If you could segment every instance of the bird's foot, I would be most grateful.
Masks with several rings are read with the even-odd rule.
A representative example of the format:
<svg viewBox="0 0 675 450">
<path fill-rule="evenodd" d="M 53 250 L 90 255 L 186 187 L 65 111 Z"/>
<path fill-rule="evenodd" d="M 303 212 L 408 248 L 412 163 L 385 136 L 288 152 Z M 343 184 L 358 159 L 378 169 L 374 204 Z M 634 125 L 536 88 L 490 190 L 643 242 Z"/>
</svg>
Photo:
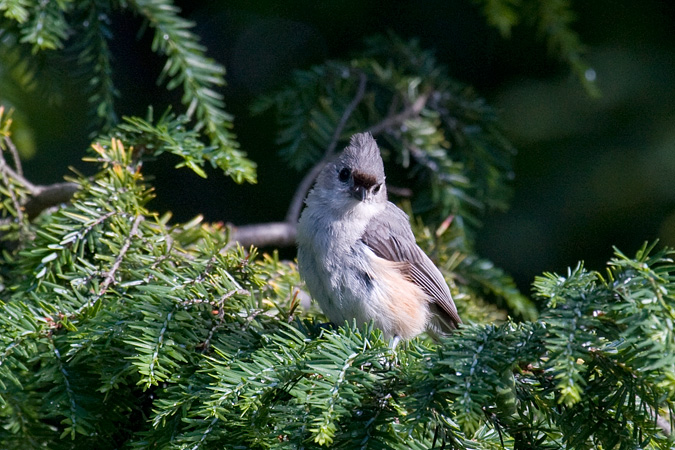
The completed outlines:
<svg viewBox="0 0 675 450">
<path fill-rule="evenodd" d="M 398 355 L 396 349 L 401 339 L 398 335 L 396 335 L 390 339 L 389 343 L 389 347 L 391 350 L 391 356 L 386 359 L 383 363 L 383 368 L 386 370 L 390 370 L 399 364 Z"/>
</svg>

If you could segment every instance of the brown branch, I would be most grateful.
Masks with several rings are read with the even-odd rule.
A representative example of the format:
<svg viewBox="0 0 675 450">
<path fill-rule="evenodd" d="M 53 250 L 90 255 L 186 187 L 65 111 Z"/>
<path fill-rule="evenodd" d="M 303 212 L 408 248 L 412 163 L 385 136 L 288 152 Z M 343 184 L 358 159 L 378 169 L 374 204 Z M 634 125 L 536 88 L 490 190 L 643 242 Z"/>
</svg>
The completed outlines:
<svg viewBox="0 0 675 450">
<path fill-rule="evenodd" d="M 138 232 L 139 225 L 144 220 L 144 216 L 138 214 L 133 223 L 131 229 L 119 253 L 109 271 L 105 274 L 105 278 L 100 286 L 98 296 L 99 298 L 106 292 L 108 287 L 114 282 L 116 273 L 128 250 L 134 237 Z"/>
<path fill-rule="evenodd" d="M 295 223 L 283 222 L 274 222 L 270 223 L 265 223 L 231 227 L 232 232 L 231 239 L 244 247 L 248 247 L 252 245 L 259 247 L 266 247 L 270 246 L 281 247 L 289 247 L 294 245 L 297 231 Z"/>
<path fill-rule="evenodd" d="M 30 200 L 25 204 L 24 208 L 29 220 L 32 220 L 40 214 L 41 212 L 50 207 L 69 202 L 74 194 L 79 188 L 77 184 L 69 182 L 61 182 L 48 185 L 35 186 L 36 190 Z"/>
<path fill-rule="evenodd" d="M 245 247 L 252 245 L 259 247 L 273 246 L 280 247 L 294 246 L 297 232 L 296 226 L 306 196 L 316 178 L 324 167 L 333 156 L 343 130 L 349 118 L 363 98 L 368 78 L 363 73 L 359 73 L 359 84 L 354 97 L 345 109 L 335 129 L 330 142 L 326 149 L 322 158 L 303 178 L 297 188 L 291 200 L 284 222 L 279 222 L 255 224 L 236 227 L 232 227 L 232 240 Z"/>
<path fill-rule="evenodd" d="M 343 130 L 349 118 L 363 98 L 367 82 L 366 75 L 359 71 L 359 84 L 355 96 L 345 109 L 335 129 L 330 143 L 326 150 L 324 157 L 331 156 L 334 152 Z"/>
<path fill-rule="evenodd" d="M 7 147 L 12 155 L 16 169 L 16 171 L 19 175 L 23 177 L 23 171 L 18 151 L 12 140 L 7 136 L 5 136 L 4 140 Z"/>
<path fill-rule="evenodd" d="M 35 185 L 27 179 L 23 175 L 18 157 L 18 153 L 13 143 L 9 138 L 3 139 L 13 156 L 17 169 L 15 170 L 7 163 L 0 152 L 0 173 L 5 183 L 9 186 L 9 179 L 13 180 L 27 190 L 30 195 L 30 199 L 22 206 L 15 197 L 12 189 L 9 189 L 15 208 L 17 208 L 17 218 L 22 220 L 24 211 L 30 221 L 40 214 L 43 210 L 60 204 L 69 202 L 73 195 L 77 191 L 78 187 L 75 183 L 67 182 L 61 182 L 48 185 Z"/>
<path fill-rule="evenodd" d="M 39 187 L 35 185 L 29 181 L 21 174 L 11 168 L 6 162 L 0 151 L 0 172 L 5 175 L 14 180 L 23 186 L 32 195 L 36 195 L 39 191 Z"/>
</svg>

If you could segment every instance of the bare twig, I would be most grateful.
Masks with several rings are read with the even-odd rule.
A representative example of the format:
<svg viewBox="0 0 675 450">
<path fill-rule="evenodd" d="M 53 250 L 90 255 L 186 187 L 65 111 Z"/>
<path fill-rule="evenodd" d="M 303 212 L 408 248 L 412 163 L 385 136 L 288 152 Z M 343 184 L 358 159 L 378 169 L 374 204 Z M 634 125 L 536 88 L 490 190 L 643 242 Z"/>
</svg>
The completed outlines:
<svg viewBox="0 0 675 450">
<path fill-rule="evenodd" d="M 23 172 L 21 163 L 18 151 L 12 140 L 6 135 L 4 139 L 6 145 L 8 149 L 12 155 L 16 169 L 16 171 L 19 175 L 23 177 Z"/>
<path fill-rule="evenodd" d="M 35 185 L 24 177 L 21 167 L 18 152 L 11 139 L 5 136 L 4 141 L 13 157 L 16 166 L 16 170 L 11 167 L 5 160 L 0 152 L 0 172 L 4 183 L 8 185 L 10 179 L 24 187 L 32 197 L 22 206 L 19 201 L 15 196 L 12 189 L 8 189 L 17 212 L 17 219 L 23 220 L 24 211 L 29 220 L 35 219 L 43 210 L 59 204 L 68 202 L 77 190 L 77 184 L 68 182 L 61 182 L 48 185 Z"/>
<path fill-rule="evenodd" d="M 394 115 L 389 115 L 380 122 L 370 127 L 366 130 L 374 135 L 378 134 L 389 128 L 399 125 L 406 120 L 416 116 L 420 114 L 429 99 L 431 92 L 420 93 L 420 96 L 408 107 L 399 113 Z"/>
<path fill-rule="evenodd" d="M 264 223 L 232 227 L 232 240 L 237 242 L 245 248 L 254 245 L 258 247 L 275 246 L 282 247 L 286 247 L 294 245 L 296 236 L 296 224 L 288 222 L 273 222 L 271 223 Z"/>
<path fill-rule="evenodd" d="M 78 185 L 70 182 L 62 182 L 41 186 L 36 186 L 36 192 L 25 205 L 24 208 L 29 220 L 33 219 L 46 209 L 60 204 L 69 202 L 78 189 Z"/>
<path fill-rule="evenodd" d="M 107 291 L 111 284 L 113 284 L 115 280 L 115 275 L 119 268 L 125 256 L 131 245 L 133 239 L 138 233 L 139 224 L 145 219 L 143 215 L 136 216 L 129 233 L 110 269 L 106 272 L 101 273 L 106 276 L 99 286 L 98 292 L 95 296 L 79 307 L 79 308 L 69 315 L 70 320 L 73 320 L 79 317 L 84 310 L 91 307 L 97 303 Z M 106 219 L 117 213 L 111 212 L 104 216 Z M 100 223 L 104 221 L 101 217 L 97 222 Z"/>
<path fill-rule="evenodd" d="M 286 221 L 290 223 L 294 223 L 298 220 L 304 199 L 312 184 L 323 168 L 332 157 L 336 148 L 343 130 L 349 118 L 363 98 L 367 82 L 367 77 L 361 72 L 359 72 L 359 85 L 355 96 L 345 109 L 335 129 L 331 140 L 324 153 L 323 157 L 305 176 L 296 190 L 290 204 L 286 217 Z"/>
<path fill-rule="evenodd" d="M 359 84 L 355 96 L 345 109 L 335 129 L 330 143 L 325 152 L 324 157 L 331 156 L 334 152 L 343 130 L 349 118 L 363 98 L 367 82 L 366 75 L 359 71 Z"/>
<path fill-rule="evenodd" d="M 114 282 L 116 273 L 127 252 L 131 245 L 131 242 L 138 232 L 139 225 L 144 220 L 144 216 L 138 214 L 133 223 L 131 229 L 119 253 L 110 269 L 106 274 L 105 278 L 100 286 L 98 297 L 101 297 L 106 291 L 109 286 Z"/>
<path fill-rule="evenodd" d="M 39 187 L 35 185 L 29 181 L 21 174 L 16 171 L 9 166 L 0 152 L 0 171 L 4 175 L 16 181 L 22 185 L 28 190 L 31 195 L 37 195 L 39 192 Z"/>
<path fill-rule="evenodd" d="M 412 189 L 408 188 L 401 187 L 389 185 L 387 185 L 387 193 L 398 197 L 405 198 L 411 198 L 413 194 L 413 193 Z"/>
<path fill-rule="evenodd" d="M 302 204 L 307 193 L 311 187 L 314 181 L 328 161 L 333 157 L 333 153 L 337 144 L 342 128 L 348 117 L 344 113 L 342 118 L 330 144 L 326 151 L 323 158 L 312 168 L 302 180 L 293 197 L 286 217 L 286 221 L 291 222 L 297 222 L 302 208 Z M 374 134 L 378 134 L 389 128 L 399 125 L 406 120 L 419 115 L 429 99 L 431 92 L 421 93 L 415 102 L 398 114 L 389 115 L 380 122 L 365 130 Z M 344 112 L 350 114 L 359 102 L 363 94 L 358 93 L 350 105 L 354 105 L 351 111 L 349 107 Z M 361 84 L 365 90 L 365 81 Z"/>
</svg>

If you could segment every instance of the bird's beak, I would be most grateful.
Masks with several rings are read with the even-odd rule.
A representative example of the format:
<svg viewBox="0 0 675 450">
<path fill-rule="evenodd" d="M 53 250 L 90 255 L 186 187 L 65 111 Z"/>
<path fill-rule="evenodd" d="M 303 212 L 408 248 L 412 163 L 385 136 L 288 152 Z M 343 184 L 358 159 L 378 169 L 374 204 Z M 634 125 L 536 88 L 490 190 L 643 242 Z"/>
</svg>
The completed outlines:
<svg viewBox="0 0 675 450">
<path fill-rule="evenodd" d="M 377 185 L 377 178 L 370 174 L 361 172 L 357 170 L 354 170 L 352 175 L 353 179 L 353 185 L 350 193 L 352 197 L 362 202 L 372 200 L 374 196 L 373 187 Z"/>
<path fill-rule="evenodd" d="M 352 197 L 360 201 L 364 201 L 367 198 L 368 194 L 368 188 L 367 190 L 364 186 L 356 185 L 352 187 L 351 193 Z"/>
</svg>

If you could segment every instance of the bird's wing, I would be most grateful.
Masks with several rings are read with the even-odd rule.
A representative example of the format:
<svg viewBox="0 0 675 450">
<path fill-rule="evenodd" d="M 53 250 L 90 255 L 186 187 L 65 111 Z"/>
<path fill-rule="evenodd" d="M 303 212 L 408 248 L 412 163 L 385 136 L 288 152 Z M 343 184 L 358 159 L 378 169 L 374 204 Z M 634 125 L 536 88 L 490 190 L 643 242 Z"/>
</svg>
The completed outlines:
<svg viewBox="0 0 675 450">
<path fill-rule="evenodd" d="M 362 241 L 378 256 L 387 260 L 402 263 L 405 274 L 411 281 L 420 286 L 436 305 L 441 313 L 447 326 L 453 330 L 461 321 L 447 285 L 440 271 L 416 243 L 415 238 L 411 229 L 408 216 L 401 210 L 393 204 L 389 202 L 384 212 L 373 218 L 369 223 L 362 237 Z"/>
</svg>

